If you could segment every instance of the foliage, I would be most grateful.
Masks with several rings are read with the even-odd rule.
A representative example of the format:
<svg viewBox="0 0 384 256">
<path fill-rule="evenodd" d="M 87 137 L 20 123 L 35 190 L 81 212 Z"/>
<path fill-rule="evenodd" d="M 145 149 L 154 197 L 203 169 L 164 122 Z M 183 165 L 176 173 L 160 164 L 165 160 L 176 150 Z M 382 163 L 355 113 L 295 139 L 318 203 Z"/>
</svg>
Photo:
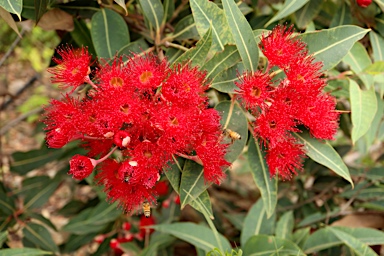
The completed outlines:
<svg viewBox="0 0 384 256">
<path fill-rule="evenodd" d="M 102 63 L 117 56 L 125 60 L 153 52 L 160 59 L 166 58 L 171 67 L 187 64 L 205 73 L 210 82 L 210 87 L 206 94 L 209 98 L 209 107 L 220 111 L 222 128 L 237 132 L 241 140 L 226 139 L 229 148 L 225 158 L 233 166 L 226 171 L 229 181 L 222 182 L 228 187 L 235 186 L 230 182 L 235 176 L 249 175 L 257 187 L 257 200 L 243 208 L 239 203 L 216 197 L 220 187 L 213 186 L 204 179 L 204 169 L 194 157 L 174 155 L 161 180 L 166 188 L 157 187 L 158 205 L 149 219 L 124 214 L 117 206 L 106 201 L 106 196 L 93 179 L 94 174 L 79 182 L 66 178 L 69 167 L 69 156 L 86 153 L 76 141 L 58 149 L 51 149 L 43 145 L 37 150 L 14 153 L 11 168 L 12 175 L 23 177 L 22 185 L 16 187 L 4 180 L 0 184 L 0 243 L 3 249 L 0 255 L 42 255 L 78 252 L 90 245 L 94 245 L 93 255 L 102 255 L 111 251 L 118 256 L 124 252 L 134 255 L 173 255 L 180 243 L 200 255 L 304 255 L 315 253 L 319 255 L 377 255 L 377 245 L 384 245 L 384 234 L 377 225 L 362 222 L 367 218 L 380 218 L 384 205 L 383 155 L 382 148 L 384 137 L 383 110 L 384 78 L 384 1 L 325 1 L 309 0 L 277 1 L 273 4 L 268 1 L 220 1 L 192 0 L 82 1 L 15 0 L 0 2 L 0 15 L 18 33 L 18 25 L 14 20 L 31 19 L 42 29 L 68 31 L 61 34 L 61 45 L 71 44 L 74 48 L 84 47 Z M 239 98 L 239 88 L 246 75 L 268 67 L 266 55 L 257 45 L 277 24 L 292 25 L 314 60 L 322 63 L 322 76 L 327 82 L 324 91 L 337 98 L 337 108 L 340 114 L 340 127 L 333 141 L 318 140 L 305 131 L 293 133 L 292 137 L 301 143 L 308 157 L 303 164 L 303 170 L 289 181 L 283 181 L 271 176 L 265 154 L 266 142 L 253 137 L 254 129 L 250 128 L 255 118 Z M 59 228 L 50 218 L 43 215 L 42 210 L 62 187 L 69 187 L 71 191 L 90 188 L 87 200 L 77 200 L 72 192 L 71 198 L 54 213 L 69 218 L 69 222 Z M 182 209 L 187 210 L 188 204 L 202 214 L 197 217 L 199 224 L 183 221 Z M 54 164 L 58 170 L 54 176 L 29 174 L 50 164 Z M 273 69 L 275 82 L 283 81 L 285 69 Z M 71 234 L 58 243 L 51 235 L 64 232 Z M 232 187 L 231 192 L 245 197 L 243 187 Z M 21 238 L 22 249 L 13 247 L 14 236 Z M 49 45 L 51 39 L 49 34 L 40 38 L 42 44 Z M 356 226 L 357 218 L 362 225 Z"/>
</svg>

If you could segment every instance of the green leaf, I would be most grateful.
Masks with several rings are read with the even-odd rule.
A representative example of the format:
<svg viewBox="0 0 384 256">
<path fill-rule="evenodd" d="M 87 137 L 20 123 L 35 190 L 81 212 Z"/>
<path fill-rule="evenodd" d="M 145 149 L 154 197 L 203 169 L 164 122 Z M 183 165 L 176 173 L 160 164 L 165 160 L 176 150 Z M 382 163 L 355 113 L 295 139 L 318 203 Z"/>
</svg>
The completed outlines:
<svg viewBox="0 0 384 256">
<path fill-rule="evenodd" d="M 181 208 L 182 209 L 188 204 L 195 199 L 199 197 L 202 192 L 206 191 L 207 185 L 204 180 L 204 176 L 203 167 L 195 162 L 190 160 L 187 160 L 184 166 L 182 173 L 180 187 L 180 191 L 179 189 L 180 194 Z"/>
<path fill-rule="evenodd" d="M 238 74 L 242 74 L 244 70 L 244 66 L 243 66 L 242 62 L 241 62 L 236 65 L 226 70 L 224 70 L 217 75 L 215 77 L 210 87 L 215 89 L 221 92 L 228 93 L 235 93 L 235 92 L 238 88 L 235 84 L 235 82 L 239 81 L 238 76 Z"/>
<path fill-rule="evenodd" d="M 173 159 L 174 161 L 173 163 L 169 165 L 170 166 L 165 169 L 164 168 L 164 172 L 167 177 L 168 180 L 175 191 L 179 194 L 180 192 L 181 174 L 183 171 L 184 165 L 186 160 L 184 158 L 178 157 Z"/>
<path fill-rule="evenodd" d="M 291 241 L 281 238 L 273 236 L 261 235 L 255 235 L 250 238 L 244 246 L 243 249 L 244 255 L 251 256 L 259 256 L 282 255 L 301 255 L 305 256 L 305 255 L 298 246 Z"/>
<path fill-rule="evenodd" d="M 2 18 L 12 29 L 13 30 L 17 33 L 20 38 L 21 36 L 21 35 L 15 21 L 10 13 L 0 6 L 0 18 Z"/>
<path fill-rule="evenodd" d="M 364 139 L 367 144 L 368 147 L 370 147 L 374 142 L 377 137 L 378 139 L 378 132 L 380 125 L 381 121 L 382 123 L 382 118 L 384 115 L 384 101 L 381 99 L 379 94 L 375 92 L 376 96 L 377 106 L 377 110 L 375 116 L 369 129 L 366 134 L 365 133 Z"/>
<path fill-rule="evenodd" d="M 49 198 L 55 191 L 61 181 L 61 177 L 59 175 L 54 179 L 52 179 L 47 176 L 37 176 L 25 179 L 22 183 L 23 184 L 22 189 L 19 193 L 24 196 L 24 208 L 27 209 L 39 208 L 43 206 L 47 202 Z"/>
<path fill-rule="evenodd" d="M 219 73 L 237 64 L 240 60 L 240 56 L 237 50 L 236 46 L 227 46 L 229 45 L 225 46 L 225 50 L 219 53 L 216 53 L 214 57 L 207 62 L 206 62 L 202 68 L 202 70 L 206 70 L 208 72 L 207 73 L 206 77 L 211 79 L 213 78 Z"/>
<path fill-rule="evenodd" d="M 117 217 L 121 215 L 121 211 L 117 210 L 117 203 L 111 204 L 106 203 L 108 202 L 102 201 L 96 207 L 88 208 L 83 211 L 79 214 L 71 219 L 62 229 L 64 231 L 79 235 L 85 235 L 90 233 L 94 233 L 101 232 L 110 222 L 114 221 Z"/>
<path fill-rule="evenodd" d="M 316 61 L 320 61 L 323 62 L 322 70 L 325 71 L 330 69 L 340 62 L 346 54 L 347 54 L 354 44 L 357 41 L 364 37 L 364 35 L 370 31 L 369 29 L 364 29 L 357 26 L 347 25 L 345 26 L 341 26 L 334 28 L 311 32 L 306 33 L 298 36 L 300 38 L 307 44 L 309 52 L 314 55 Z"/>
<path fill-rule="evenodd" d="M 313 160 L 318 163 L 327 167 L 351 183 L 353 187 L 353 182 L 350 175 L 347 167 L 340 156 L 332 146 L 327 142 L 321 142 L 314 138 L 310 137 L 309 133 L 306 132 L 301 134 L 294 134 L 300 141 L 304 146 L 307 155 Z"/>
<path fill-rule="evenodd" d="M 118 5 L 124 9 L 125 13 L 125 15 L 128 15 L 128 11 L 126 7 L 125 0 L 114 0 Z"/>
<path fill-rule="evenodd" d="M 209 29 L 201 40 L 197 43 L 195 47 L 191 48 L 183 54 L 176 59 L 172 66 L 179 63 L 186 62 L 186 64 L 190 63 L 192 67 L 197 66 L 203 66 L 207 57 L 209 51 L 211 47 L 212 41 L 212 29 Z"/>
<path fill-rule="evenodd" d="M 71 235 L 66 241 L 62 252 L 65 253 L 73 252 L 75 251 L 86 244 L 92 241 L 99 233 L 88 233 L 90 234 L 80 235 Z"/>
<path fill-rule="evenodd" d="M 306 241 L 310 234 L 311 227 L 307 227 L 305 228 L 299 229 L 294 232 L 292 239 L 292 241 L 296 244 L 301 248 L 303 248 L 303 245 Z"/>
<path fill-rule="evenodd" d="M 339 207 L 335 207 L 332 211 L 326 213 L 320 212 L 319 211 L 308 215 L 297 224 L 297 227 L 302 228 L 300 227 L 305 227 L 313 224 L 318 223 L 327 219 L 331 217 L 329 216 L 333 216 L 339 213 L 340 212 L 340 208 Z"/>
<path fill-rule="evenodd" d="M 175 9 L 175 2 L 172 0 L 164 0 L 163 2 L 164 10 L 165 14 L 162 23 L 164 24 L 173 16 Z"/>
<path fill-rule="evenodd" d="M 369 34 L 370 41 L 372 46 L 373 57 L 374 61 L 384 61 L 384 38 L 373 31 L 372 30 Z"/>
<path fill-rule="evenodd" d="M 48 250 L 50 251 L 57 252 L 60 250 L 54 242 L 50 233 L 44 226 L 33 223 L 28 223 L 24 228 L 23 230 L 24 238 L 34 244 L 38 247 L 44 250 Z"/>
<path fill-rule="evenodd" d="M 377 111 L 377 103 L 374 88 L 365 91 L 361 90 L 357 84 L 354 80 L 350 80 L 350 89 L 351 111 L 351 115 L 353 127 L 352 130 L 352 142 L 354 143 L 365 134 L 369 129 L 371 125 Z"/>
<path fill-rule="evenodd" d="M 88 52 L 96 56 L 96 52 L 94 48 L 92 40 L 91 33 L 84 20 L 74 19 L 74 30 L 70 32 L 71 35 L 74 40 L 78 46 L 84 46 L 88 47 Z"/>
<path fill-rule="evenodd" d="M 36 256 L 47 255 L 51 255 L 54 253 L 52 252 L 44 251 L 39 249 L 31 248 L 14 248 L 10 249 L 2 249 L 0 252 L 0 256 Z"/>
<path fill-rule="evenodd" d="M 352 71 L 360 78 L 367 88 L 371 88 L 373 85 L 374 80 L 372 76 L 368 74 L 363 73 L 364 69 L 372 64 L 371 60 L 367 52 L 365 47 L 360 43 L 356 42 L 352 48 L 348 53 L 343 59 L 343 63 L 344 62 L 350 66 Z"/>
<path fill-rule="evenodd" d="M 6 215 L 14 215 L 12 214 L 16 211 L 15 208 L 15 202 L 16 198 L 13 196 L 9 196 L 7 191 L 2 182 L 0 182 L 0 213 L 2 213 Z"/>
<path fill-rule="evenodd" d="M 44 14 L 47 10 L 48 2 L 48 0 L 36 0 L 34 1 L 35 9 L 35 17 L 36 23 L 37 25 L 40 19 Z"/>
<path fill-rule="evenodd" d="M 276 218 L 275 213 L 269 218 L 267 218 L 266 211 L 264 207 L 263 201 L 259 199 L 250 209 L 244 221 L 243 228 L 240 239 L 241 244 L 245 244 L 252 236 L 262 234 L 270 235 L 274 233 L 275 219 Z"/>
<path fill-rule="evenodd" d="M 384 232 L 377 230 L 369 228 L 361 228 L 339 227 L 329 227 L 318 230 L 309 236 L 304 245 L 303 250 L 308 254 L 316 252 L 343 244 L 343 240 L 341 239 L 333 232 L 329 229 L 337 230 L 340 232 L 347 233 L 355 239 L 359 240 L 361 243 L 365 243 L 369 245 L 378 245 L 384 243 Z"/>
<path fill-rule="evenodd" d="M 248 160 L 251 167 L 252 176 L 257 186 L 260 191 L 266 213 L 268 218 L 274 214 L 277 202 L 277 184 L 278 182 L 276 178 L 271 178 L 268 167 L 265 161 L 265 157 L 264 153 L 260 149 L 259 144 L 255 142 L 254 138 L 252 137 L 249 143 L 248 156 Z"/>
<path fill-rule="evenodd" d="M 205 190 L 200 194 L 198 198 L 200 199 L 200 204 L 196 203 L 196 201 L 191 201 L 190 204 L 192 207 L 204 214 L 206 212 L 209 216 L 210 219 L 214 219 L 213 214 L 211 202 L 209 194 L 207 190 Z M 200 208 L 203 207 L 204 207 L 204 209 Z"/>
<path fill-rule="evenodd" d="M 237 47 L 239 53 L 241 57 L 244 67 L 249 71 L 256 71 L 257 69 L 259 57 L 259 51 L 253 33 L 252 29 L 250 25 L 236 4 L 233 0 L 224 0 L 222 1 L 226 18 Z"/>
<path fill-rule="evenodd" d="M 292 234 L 294 226 L 294 218 L 293 213 L 292 211 L 288 211 L 282 215 L 277 223 L 276 228 L 276 236 L 285 239 L 292 240 Z"/>
<path fill-rule="evenodd" d="M 357 239 L 355 237 L 348 233 L 332 227 L 326 227 L 326 229 L 330 230 L 332 233 L 346 245 L 354 251 L 357 255 L 372 256 L 376 256 L 377 254 L 368 246 L 364 243 Z"/>
<path fill-rule="evenodd" d="M 223 101 L 214 107 L 221 114 L 221 118 L 220 122 L 224 130 L 225 129 L 229 129 L 237 133 L 241 136 L 241 140 L 235 140 L 231 146 L 228 149 L 225 159 L 229 162 L 234 162 L 242 152 L 246 144 L 248 135 L 248 125 L 246 117 L 243 111 L 239 105 L 234 101 L 232 105 L 230 101 Z M 230 143 L 232 139 L 225 138 L 226 142 Z"/>
<path fill-rule="evenodd" d="M 298 28 L 303 29 L 307 27 L 310 22 L 317 16 L 321 9 L 323 2 L 324 1 L 313 0 L 309 0 L 309 2 L 305 4 L 302 8 L 295 13 L 296 23 L 298 27 Z"/>
<path fill-rule="evenodd" d="M 196 28 L 196 24 L 195 23 L 192 15 L 188 15 L 183 18 L 176 24 L 174 32 L 172 36 L 175 40 L 181 41 L 182 40 L 191 39 L 198 40 L 200 37 L 198 32 Z"/>
<path fill-rule="evenodd" d="M 224 213 L 224 215 L 234 226 L 237 230 L 241 230 L 243 229 L 243 225 L 246 214 L 244 213 Z"/>
<path fill-rule="evenodd" d="M 34 212 L 29 211 L 27 215 L 33 219 L 35 219 L 44 224 L 48 227 L 52 229 L 53 230 L 57 231 L 57 229 L 55 225 L 53 225 L 53 224 L 50 220 L 46 218 L 42 215 Z"/>
<path fill-rule="evenodd" d="M 130 42 L 130 39 L 127 25 L 123 18 L 118 14 L 111 10 L 103 8 L 92 16 L 91 25 L 91 33 L 93 44 L 95 48 L 97 55 L 101 58 L 110 58 L 114 57 L 116 53 Z"/>
<path fill-rule="evenodd" d="M 309 0 L 286 0 L 280 10 L 275 14 L 273 18 L 266 23 L 264 27 L 266 27 L 273 23 L 273 22 L 281 20 L 291 14 L 298 10 L 306 4 Z"/>
<path fill-rule="evenodd" d="M 363 72 L 372 75 L 379 75 L 384 73 L 384 61 L 377 61 L 364 69 Z"/>
<path fill-rule="evenodd" d="M 2 7 L 9 12 L 17 15 L 18 16 L 20 21 L 21 21 L 21 15 L 20 17 L 22 10 L 23 5 L 22 2 L 24 1 L 20 0 L 0 0 L 0 6 Z"/>
<path fill-rule="evenodd" d="M 148 256 L 157 255 L 157 252 L 162 249 L 167 247 L 175 242 L 176 240 L 174 236 L 164 234 L 156 232 L 151 235 L 151 237 L 150 242 L 148 247 L 147 247 L 138 255 L 143 256 Z M 124 244 L 121 245 L 124 246 Z"/>
<path fill-rule="evenodd" d="M 57 159 L 63 154 L 64 150 L 62 149 L 50 149 L 44 146 L 40 149 L 34 150 L 26 152 L 17 152 L 12 154 L 14 161 L 11 165 L 11 171 L 16 173 L 20 175 L 24 175 L 31 171 Z"/>
<path fill-rule="evenodd" d="M 216 240 L 212 230 L 205 226 L 199 225 L 192 223 L 174 223 L 172 224 L 168 224 L 156 225 L 152 227 L 156 230 L 165 233 L 170 234 L 195 246 L 207 252 L 214 249 L 220 247 Z M 220 241 L 222 245 L 224 250 L 230 250 L 231 246 L 226 238 L 220 234 L 219 235 Z"/>
<path fill-rule="evenodd" d="M 0 248 L 3 248 L 3 245 L 6 240 L 7 240 L 8 236 L 8 231 L 4 231 L 0 233 Z M 1 255 L 1 251 L 0 253 Z"/>
<path fill-rule="evenodd" d="M 139 0 L 140 4 L 141 4 L 144 15 L 150 22 L 155 29 L 155 31 L 160 31 L 160 29 L 164 14 L 164 9 L 162 4 L 160 0 Z"/>
<path fill-rule="evenodd" d="M 137 40 L 128 44 L 119 50 L 117 54 L 119 56 L 133 56 L 133 54 L 139 54 L 143 52 L 144 50 L 149 48 L 149 46 L 147 42 L 146 42 L 144 38 L 141 38 Z"/>
<path fill-rule="evenodd" d="M 212 51 L 223 51 L 225 45 L 233 42 L 232 34 L 230 33 L 227 21 L 226 21 L 223 10 L 218 7 L 215 3 L 209 1 L 201 0 L 191 0 L 190 4 L 192 12 L 196 25 L 197 30 L 201 38 L 211 27 L 212 31 Z"/>
<path fill-rule="evenodd" d="M 342 2 L 341 5 L 333 17 L 330 26 L 330 28 L 332 28 L 343 25 L 351 24 L 352 22 L 352 17 L 349 5 L 345 2 Z"/>
</svg>

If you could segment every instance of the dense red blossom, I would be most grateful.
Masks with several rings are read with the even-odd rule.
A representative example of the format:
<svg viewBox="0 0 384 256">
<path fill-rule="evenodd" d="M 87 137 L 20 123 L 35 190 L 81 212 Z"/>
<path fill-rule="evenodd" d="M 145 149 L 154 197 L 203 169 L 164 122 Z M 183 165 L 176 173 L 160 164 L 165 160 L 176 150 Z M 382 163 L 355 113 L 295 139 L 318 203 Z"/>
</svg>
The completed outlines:
<svg viewBox="0 0 384 256">
<path fill-rule="evenodd" d="M 165 60 L 160 60 L 152 54 L 146 54 L 142 56 L 134 55 L 125 64 L 120 57 L 109 62 L 100 63 L 93 87 L 83 99 L 75 99 L 67 94 L 62 100 L 53 100 L 46 110 L 45 118 L 48 146 L 58 148 L 77 138 L 82 141 L 82 146 L 88 151 L 86 156 L 98 159 L 96 181 L 103 186 L 109 200 L 118 202 L 125 211 L 130 212 L 137 210 L 145 200 L 155 204 L 156 196 L 165 193 L 164 188 L 159 190 L 161 173 L 173 160 L 175 155 L 182 155 L 204 164 L 204 176 L 207 182 L 220 183 L 224 176 L 224 169 L 230 165 L 224 158 L 227 146 L 222 143 L 222 132 L 219 113 L 214 109 L 209 109 L 205 92 L 209 86 L 204 73 L 188 65 L 177 65 L 171 69 Z M 81 179 L 80 168 L 92 171 L 86 159 L 91 159 L 84 156 L 83 161 L 71 162 L 71 174 Z M 120 152 L 120 160 L 115 160 L 108 156 L 117 148 Z M 68 61 L 78 55 L 70 51 L 64 58 Z M 63 69 L 57 69 L 58 75 Z"/>
<path fill-rule="evenodd" d="M 309 55 L 305 44 L 293 32 L 293 27 L 278 26 L 273 29 L 271 33 L 263 35 L 259 46 L 268 60 L 268 65 L 265 72 L 245 73 L 238 84 L 240 96 L 245 102 L 245 106 L 254 115 L 256 120 L 253 124 L 255 137 L 260 138 L 266 148 L 267 154 L 266 158 L 271 176 L 277 175 L 284 179 L 289 179 L 303 167 L 301 163 L 304 153 L 302 147 L 290 133 L 300 131 L 297 126 L 302 125 L 308 128 L 312 136 L 321 139 L 333 139 L 338 127 L 339 113 L 335 111 L 336 103 L 335 99 L 328 94 L 324 94 L 322 90 L 327 83 L 322 77 L 322 63 L 315 61 L 313 56 Z M 275 65 L 284 72 L 284 76 L 279 79 L 271 79 L 278 72 L 271 72 Z"/>
<path fill-rule="evenodd" d="M 268 74 L 261 71 L 258 71 L 253 74 L 249 73 L 244 73 L 240 80 L 240 82 L 236 82 L 236 84 L 239 88 L 239 92 L 243 100 L 246 107 L 256 112 L 258 111 L 258 108 L 262 110 L 266 107 L 266 100 L 270 97 L 271 85 L 271 79 Z"/>
<path fill-rule="evenodd" d="M 90 72 L 90 64 L 92 57 L 88 52 L 87 48 L 75 49 L 67 46 L 58 49 L 57 52 L 60 55 L 61 59 L 57 58 L 53 58 L 54 62 L 58 64 L 57 66 L 47 69 L 53 75 L 52 80 L 53 83 L 59 83 L 61 87 L 65 88 L 69 87 L 73 87 L 72 91 L 85 82 L 87 82 L 89 78 L 88 76 Z"/>
<path fill-rule="evenodd" d="M 294 139 L 290 138 L 279 143 L 272 147 L 269 147 L 267 151 L 266 161 L 270 169 L 270 175 L 273 176 L 277 174 L 284 180 L 291 179 L 292 175 L 298 173 L 296 172 L 302 170 L 302 160 L 304 156 L 304 152 L 301 145 L 296 143 Z"/>
</svg>

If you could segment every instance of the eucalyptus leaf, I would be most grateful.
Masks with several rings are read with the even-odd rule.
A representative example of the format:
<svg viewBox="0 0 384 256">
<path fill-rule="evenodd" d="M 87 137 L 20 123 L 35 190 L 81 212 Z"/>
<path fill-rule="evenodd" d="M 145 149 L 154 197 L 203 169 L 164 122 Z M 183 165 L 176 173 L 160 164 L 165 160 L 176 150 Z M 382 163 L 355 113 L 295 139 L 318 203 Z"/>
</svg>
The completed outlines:
<svg viewBox="0 0 384 256">
<path fill-rule="evenodd" d="M 374 32 L 375 31 L 370 31 L 369 36 L 372 47 L 372 49 L 373 57 L 374 61 L 384 61 L 384 38 L 380 35 Z"/>
<path fill-rule="evenodd" d="M 264 235 L 255 235 L 250 238 L 246 243 L 243 248 L 244 252 L 244 255 L 251 256 L 260 256 L 281 255 L 299 255 L 305 256 L 305 255 L 298 246 L 289 240 L 277 237 Z"/>
<path fill-rule="evenodd" d="M 48 251 L 46 251 L 34 248 L 9 248 L 7 249 L 2 249 L 0 252 L 0 256 L 35 256 L 48 255 L 52 255 L 55 253 Z"/>
<path fill-rule="evenodd" d="M 57 253 L 60 250 L 54 242 L 50 233 L 44 226 L 34 223 L 28 223 L 23 229 L 24 238 L 26 239 L 38 247 L 44 250 L 55 252 Z"/>
<path fill-rule="evenodd" d="M 150 22 L 155 29 L 155 31 L 159 32 L 160 31 L 160 27 L 164 16 L 164 8 L 160 0 L 139 0 L 140 3 L 142 7 L 143 12 L 145 16 Z"/>
<path fill-rule="evenodd" d="M 23 6 L 23 0 L 1 0 L 0 2 L 0 6 L 4 8 L 7 11 L 11 13 L 16 14 L 19 18 L 20 22 L 21 20 L 21 14 Z"/>
<path fill-rule="evenodd" d="M 294 216 L 292 211 L 287 211 L 289 212 L 286 212 L 282 215 L 277 223 L 276 228 L 276 236 L 285 239 L 292 240 L 292 234 L 294 226 Z"/>
<path fill-rule="evenodd" d="M 306 4 L 309 0 L 286 0 L 281 8 L 273 17 L 273 18 L 268 21 L 265 25 L 265 27 L 266 27 L 276 21 L 282 20 L 284 18 L 298 10 Z"/>
<path fill-rule="evenodd" d="M 302 8 L 298 10 L 295 14 L 296 26 L 297 24 L 298 28 L 303 29 L 307 27 L 310 22 L 317 16 L 321 9 L 322 5 L 324 2 L 323 1 L 313 0 L 309 0 Z"/>
</svg>

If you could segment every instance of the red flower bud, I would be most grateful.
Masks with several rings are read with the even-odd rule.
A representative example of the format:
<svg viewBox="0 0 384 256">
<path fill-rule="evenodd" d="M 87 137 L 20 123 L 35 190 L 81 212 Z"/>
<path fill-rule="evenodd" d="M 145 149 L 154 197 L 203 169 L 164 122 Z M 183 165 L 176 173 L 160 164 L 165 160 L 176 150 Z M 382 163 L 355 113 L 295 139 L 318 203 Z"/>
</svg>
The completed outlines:
<svg viewBox="0 0 384 256">
<path fill-rule="evenodd" d="M 125 222 L 124 224 L 123 222 L 122 228 L 127 231 L 129 231 L 131 228 L 131 224 L 129 222 Z"/>
<path fill-rule="evenodd" d="M 70 161 L 70 169 L 68 173 L 69 174 L 73 175 L 73 178 L 81 180 L 87 177 L 91 174 L 93 170 L 96 165 L 96 161 L 93 159 L 80 155 L 76 154 L 78 155 L 73 156 L 71 160 Z"/>
<path fill-rule="evenodd" d="M 365 8 L 369 6 L 372 2 L 372 0 L 358 0 L 356 1 L 359 6 Z"/>
</svg>

